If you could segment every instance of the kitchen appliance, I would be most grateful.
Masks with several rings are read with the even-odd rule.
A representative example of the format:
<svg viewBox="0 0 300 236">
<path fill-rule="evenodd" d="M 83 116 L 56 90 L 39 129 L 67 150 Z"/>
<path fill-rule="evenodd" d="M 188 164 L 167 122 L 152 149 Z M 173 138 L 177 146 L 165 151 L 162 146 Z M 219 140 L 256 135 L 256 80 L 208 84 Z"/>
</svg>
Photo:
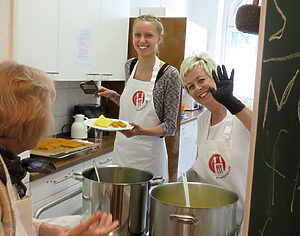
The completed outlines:
<svg viewBox="0 0 300 236">
<path fill-rule="evenodd" d="M 76 120 L 75 121 L 72 125 L 71 128 L 71 138 L 84 139 L 88 138 L 87 137 L 88 127 L 84 124 L 84 120 L 87 119 L 83 114 L 76 114 L 76 115 L 72 117 Z"/>
<path fill-rule="evenodd" d="M 207 184 L 192 182 L 194 183 L 189 182 L 188 184 L 191 207 L 186 207 L 183 183 L 170 183 L 154 187 L 150 192 L 150 215 L 149 236 L 163 236 L 167 235 L 178 236 L 222 236 L 226 235 L 231 236 L 235 235 L 237 229 L 236 222 L 236 212 L 238 197 L 236 193 L 217 186 Z"/>
<path fill-rule="evenodd" d="M 186 104 L 186 108 L 185 109 L 186 111 L 190 111 L 198 109 L 202 106 L 194 100 L 188 93 L 184 88 L 182 91 L 182 104 Z"/>
<path fill-rule="evenodd" d="M 146 233 L 146 224 L 149 199 L 148 191 L 150 187 L 164 182 L 162 177 L 154 178 L 152 173 L 139 169 L 116 166 L 110 166 L 106 167 L 98 167 L 101 182 L 98 183 L 94 168 L 85 169 L 82 173 L 77 172 L 73 174 L 73 178 L 82 182 L 83 182 L 82 189 L 82 210 L 83 220 L 87 219 L 94 212 L 99 209 L 103 212 L 111 213 L 114 220 L 117 219 L 120 225 L 118 229 L 113 232 L 112 235 L 125 236 L 132 234 L 142 234 Z"/>
<path fill-rule="evenodd" d="M 108 115 L 108 109 L 107 105 L 103 105 L 88 103 L 84 104 L 79 104 L 74 106 L 74 115 L 78 114 L 82 114 L 89 119 L 93 118 L 97 118 L 101 115 L 104 115 L 106 118 Z M 95 138 L 95 130 L 94 128 L 90 128 L 92 129 L 88 130 L 88 137 L 91 138 Z M 108 132 L 104 130 L 103 135 L 108 135 Z"/>
</svg>

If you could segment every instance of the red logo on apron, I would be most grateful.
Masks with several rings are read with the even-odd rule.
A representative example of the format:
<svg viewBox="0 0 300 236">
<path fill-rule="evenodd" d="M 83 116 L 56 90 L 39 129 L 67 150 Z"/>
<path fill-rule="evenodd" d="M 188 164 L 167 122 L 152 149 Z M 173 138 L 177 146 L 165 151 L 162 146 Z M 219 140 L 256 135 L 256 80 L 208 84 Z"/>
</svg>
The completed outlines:
<svg viewBox="0 0 300 236">
<path fill-rule="evenodd" d="M 219 175 L 219 174 L 223 174 L 225 172 L 226 166 L 225 162 L 222 156 L 218 154 L 214 154 L 209 160 L 209 167 L 212 172 Z"/>
<path fill-rule="evenodd" d="M 138 91 L 136 92 L 135 92 L 132 98 L 132 99 L 134 106 L 139 107 L 140 107 L 144 104 L 145 100 L 145 93 L 142 91 Z"/>
</svg>

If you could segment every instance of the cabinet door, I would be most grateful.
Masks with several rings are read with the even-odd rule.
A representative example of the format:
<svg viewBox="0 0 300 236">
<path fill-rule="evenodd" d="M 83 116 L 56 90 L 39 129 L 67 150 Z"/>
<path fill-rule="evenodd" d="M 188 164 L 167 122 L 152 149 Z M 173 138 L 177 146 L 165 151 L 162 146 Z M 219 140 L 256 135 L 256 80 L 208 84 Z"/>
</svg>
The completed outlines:
<svg viewBox="0 0 300 236">
<path fill-rule="evenodd" d="M 195 160 L 197 151 L 196 143 L 197 131 L 197 120 L 192 120 L 194 121 L 191 121 L 181 125 L 180 138 L 179 152 L 178 171 L 178 177 L 182 176 L 181 175 L 181 171 L 186 171 L 190 168 L 191 168 Z"/>
<path fill-rule="evenodd" d="M 88 161 L 84 162 L 84 169 L 93 168 L 93 160 L 95 160 L 96 164 L 99 168 L 102 167 L 107 166 L 112 164 L 112 152 L 108 152 L 110 153 L 103 154 Z"/>
<path fill-rule="evenodd" d="M 100 48 L 99 52 L 100 80 L 125 80 L 125 71 L 124 66 L 127 59 L 128 43 L 129 14 L 130 6 L 130 0 L 111 0 L 107 1 L 101 0 L 101 11 L 100 34 Z"/>
<path fill-rule="evenodd" d="M 99 39 L 100 3 L 102 1 L 96 0 L 62 0 L 60 3 L 59 36 L 58 66 L 61 73 L 60 80 L 87 80 L 92 79 L 97 80 L 98 78 L 93 78 L 93 74 L 96 77 L 99 73 L 98 52 Z"/>
<path fill-rule="evenodd" d="M 59 0 L 15 0 L 14 9 L 14 59 L 18 62 L 35 67 L 55 75 L 58 71 L 57 66 L 58 38 L 57 39 L 58 29 Z"/>
</svg>

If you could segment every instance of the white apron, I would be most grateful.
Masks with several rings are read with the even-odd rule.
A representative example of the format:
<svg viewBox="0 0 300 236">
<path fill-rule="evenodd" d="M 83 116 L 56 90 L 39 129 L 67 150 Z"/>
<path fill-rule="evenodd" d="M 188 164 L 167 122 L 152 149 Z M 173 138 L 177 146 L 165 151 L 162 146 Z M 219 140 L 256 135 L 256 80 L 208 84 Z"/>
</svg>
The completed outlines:
<svg viewBox="0 0 300 236">
<path fill-rule="evenodd" d="M 223 187 L 228 189 L 238 194 L 239 196 L 239 200 L 237 206 L 237 223 L 240 224 L 242 220 L 243 215 L 244 195 L 244 188 L 243 184 L 241 180 L 242 174 L 239 167 L 239 163 L 236 163 L 235 159 L 232 154 L 231 132 L 232 128 L 233 117 L 227 118 L 225 122 L 225 127 L 223 135 L 224 137 L 224 141 L 208 140 L 211 116 L 211 113 L 204 122 L 208 124 L 204 130 L 202 130 L 204 139 L 200 141 L 198 148 L 198 157 L 195 161 L 192 168 L 196 171 L 202 182 L 211 184 Z"/>
<path fill-rule="evenodd" d="M 1 155 L 0 154 L 0 158 L 5 171 L 7 182 L 6 187 L 7 185 L 7 189 L 10 199 L 11 204 L 15 215 L 16 225 L 16 236 L 35 236 L 32 219 L 32 200 L 30 195 L 25 195 L 22 199 L 18 199 L 17 194 L 16 188 L 13 187 L 11 181 L 9 173 Z"/>
<path fill-rule="evenodd" d="M 117 131 L 114 147 L 114 154 L 113 163 L 123 166 L 144 169 L 151 172 L 156 176 L 163 176 L 166 182 L 168 180 L 167 161 L 167 155 L 165 139 L 157 136 L 146 136 L 142 135 L 129 138 Z M 157 74 L 160 68 L 160 60 L 156 57 L 151 80 L 148 82 L 137 80 L 133 78 L 138 63 L 137 62 L 128 80 L 120 99 L 120 106 L 119 119 L 132 122 L 139 124 L 143 128 L 151 128 L 160 125 L 161 123 L 156 113 L 153 101 L 153 90 Z"/>
</svg>

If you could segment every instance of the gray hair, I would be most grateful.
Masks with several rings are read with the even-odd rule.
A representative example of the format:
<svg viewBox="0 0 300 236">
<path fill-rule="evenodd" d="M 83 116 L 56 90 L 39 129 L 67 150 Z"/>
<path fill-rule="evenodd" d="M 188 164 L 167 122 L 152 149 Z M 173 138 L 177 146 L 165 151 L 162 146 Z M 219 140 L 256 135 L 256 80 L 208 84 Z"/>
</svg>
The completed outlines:
<svg viewBox="0 0 300 236">
<path fill-rule="evenodd" d="M 198 55 L 190 56 L 183 60 L 182 64 L 181 62 L 180 72 L 180 76 L 185 89 L 188 91 L 185 81 L 185 76 L 189 71 L 197 66 L 200 66 L 212 79 L 212 70 L 217 70 L 217 65 L 213 59 L 210 56 L 208 52 L 202 52 Z"/>
</svg>

